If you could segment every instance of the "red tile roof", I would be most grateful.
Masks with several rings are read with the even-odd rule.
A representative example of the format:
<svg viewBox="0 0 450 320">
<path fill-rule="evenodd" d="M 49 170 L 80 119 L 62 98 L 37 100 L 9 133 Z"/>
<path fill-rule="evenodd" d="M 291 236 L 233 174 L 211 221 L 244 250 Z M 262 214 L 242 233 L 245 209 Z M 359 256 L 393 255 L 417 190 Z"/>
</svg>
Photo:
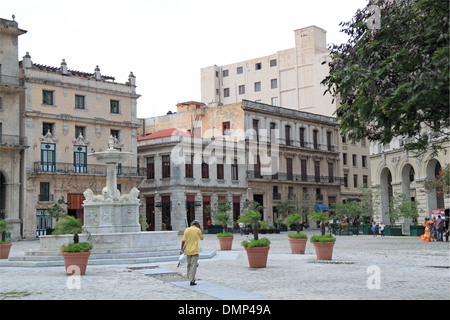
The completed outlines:
<svg viewBox="0 0 450 320">
<path fill-rule="evenodd" d="M 172 129 L 165 129 L 157 131 L 145 137 L 138 139 L 138 141 L 150 140 L 152 139 L 168 137 L 173 136 L 180 136 L 193 137 L 192 135 L 188 133 L 175 128 L 170 128 Z"/>
</svg>

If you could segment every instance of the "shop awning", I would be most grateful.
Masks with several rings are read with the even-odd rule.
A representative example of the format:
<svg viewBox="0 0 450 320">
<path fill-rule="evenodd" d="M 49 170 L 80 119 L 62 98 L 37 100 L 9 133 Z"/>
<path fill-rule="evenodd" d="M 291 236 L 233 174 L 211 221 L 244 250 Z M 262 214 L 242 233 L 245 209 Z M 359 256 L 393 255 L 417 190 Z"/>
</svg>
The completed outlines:
<svg viewBox="0 0 450 320">
<path fill-rule="evenodd" d="M 329 209 L 327 205 L 322 204 L 319 204 L 315 205 L 315 210 L 318 211 L 329 211 Z"/>
</svg>

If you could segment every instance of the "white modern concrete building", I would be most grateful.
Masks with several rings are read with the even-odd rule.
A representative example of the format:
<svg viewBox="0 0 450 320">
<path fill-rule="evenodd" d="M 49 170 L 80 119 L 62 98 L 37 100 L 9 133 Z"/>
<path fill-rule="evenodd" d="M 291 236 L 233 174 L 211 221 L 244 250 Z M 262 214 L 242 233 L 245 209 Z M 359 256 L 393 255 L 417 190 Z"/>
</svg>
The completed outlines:
<svg viewBox="0 0 450 320">
<path fill-rule="evenodd" d="M 331 103 L 331 95 L 323 96 L 324 88 L 320 83 L 328 73 L 328 65 L 322 63 L 328 60 L 328 50 L 326 44 L 326 31 L 316 26 L 311 26 L 306 28 L 295 30 L 295 47 L 290 49 L 278 51 L 271 55 L 252 59 L 221 66 L 212 66 L 201 69 L 201 94 L 202 102 L 209 104 L 229 104 L 239 102 L 244 99 L 271 105 L 277 106 L 329 116 L 333 116 L 336 107 L 335 103 Z"/>
</svg>

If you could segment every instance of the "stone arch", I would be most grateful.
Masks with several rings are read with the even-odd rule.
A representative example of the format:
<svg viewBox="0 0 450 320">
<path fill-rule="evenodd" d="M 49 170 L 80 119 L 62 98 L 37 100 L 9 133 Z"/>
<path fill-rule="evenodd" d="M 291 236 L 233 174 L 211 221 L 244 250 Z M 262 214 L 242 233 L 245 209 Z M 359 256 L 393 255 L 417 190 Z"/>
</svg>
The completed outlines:
<svg viewBox="0 0 450 320">
<path fill-rule="evenodd" d="M 401 192 L 406 195 L 408 199 L 412 201 L 417 200 L 416 181 L 418 177 L 416 168 L 411 163 L 407 162 L 401 168 L 400 172 L 399 172 L 401 180 Z M 404 218 L 403 226 L 409 226 L 413 222 L 413 218 Z"/>
<path fill-rule="evenodd" d="M 418 172 L 416 167 L 410 163 L 405 163 L 401 168 L 400 172 L 399 170 L 401 184 L 402 186 L 402 193 L 406 194 L 407 196 L 416 197 L 412 195 L 412 191 L 416 189 L 415 181 L 418 176 L 417 174 Z"/>
<path fill-rule="evenodd" d="M 430 209 L 439 208 L 444 208 L 444 198 L 442 194 L 441 193 L 440 195 L 438 191 L 431 191 L 428 195 L 428 208 Z M 439 172 L 439 171 L 442 167 L 442 166 L 439 160 L 435 159 L 431 159 L 426 165 L 426 178 L 429 179 L 435 179 Z M 429 210 L 427 216 L 431 215 L 430 214 L 430 210 Z"/>
<path fill-rule="evenodd" d="M 389 206 L 390 200 L 393 194 L 393 190 L 392 183 L 393 176 L 391 170 L 385 166 L 381 171 L 379 175 L 380 183 L 380 198 L 381 214 L 382 220 L 385 224 L 389 224 L 389 211 L 390 213 Z"/>
</svg>

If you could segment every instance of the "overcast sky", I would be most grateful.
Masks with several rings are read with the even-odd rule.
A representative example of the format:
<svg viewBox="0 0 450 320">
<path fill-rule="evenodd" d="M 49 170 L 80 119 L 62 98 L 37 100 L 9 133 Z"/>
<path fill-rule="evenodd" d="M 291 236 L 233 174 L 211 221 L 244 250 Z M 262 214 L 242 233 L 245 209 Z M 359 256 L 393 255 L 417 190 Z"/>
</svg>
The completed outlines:
<svg viewBox="0 0 450 320">
<path fill-rule="evenodd" d="M 137 78 L 137 92 L 143 96 L 138 101 L 138 118 L 166 114 L 168 110 L 175 111 L 177 102 L 201 101 L 200 82 L 200 68 L 215 65 L 223 65 L 273 54 L 278 51 L 294 47 L 294 30 L 312 25 L 320 27 L 327 31 L 327 43 L 343 43 L 348 39 L 340 31 L 339 22 L 349 21 L 357 10 L 367 4 L 368 0 L 228 0 L 224 1 L 208 0 L 79 0 L 75 1 L 57 0 L 0 0 L 0 18 L 12 19 L 13 13 L 20 28 L 29 31 L 19 38 L 19 61 L 29 51 L 34 63 L 58 67 L 62 59 L 66 60 L 69 69 L 92 73 L 98 64 L 102 74 L 115 77 L 117 82 L 126 82 L 131 70 Z"/>
</svg>

